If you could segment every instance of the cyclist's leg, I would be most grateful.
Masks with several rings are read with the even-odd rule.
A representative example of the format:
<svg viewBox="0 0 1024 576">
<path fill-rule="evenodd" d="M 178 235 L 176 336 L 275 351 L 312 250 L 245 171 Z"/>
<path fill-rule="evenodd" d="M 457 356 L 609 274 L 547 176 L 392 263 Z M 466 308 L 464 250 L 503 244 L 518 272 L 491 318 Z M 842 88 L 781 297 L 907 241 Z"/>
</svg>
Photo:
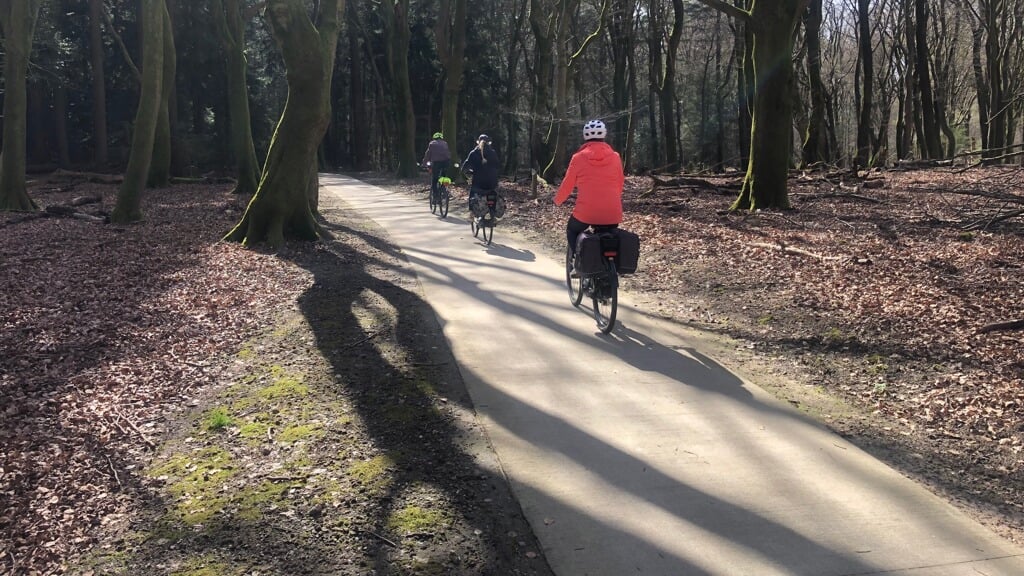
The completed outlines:
<svg viewBox="0 0 1024 576">
<path fill-rule="evenodd" d="M 572 258 L 575 254 L 576 243 L 579 236 L 590 225 L 579 220 L 574 216 L 570 216 L 566 226 L 567 250 L 568 257 Z"/>
<path fill-rule="evenodd" d="M 430 187 L 431 198 L 436 199 L 437 192 L 438 188 L 438 180 L 441 176 L 442 172 L 435 163 L 430 167 L 431 189 Z"/>
</svg>

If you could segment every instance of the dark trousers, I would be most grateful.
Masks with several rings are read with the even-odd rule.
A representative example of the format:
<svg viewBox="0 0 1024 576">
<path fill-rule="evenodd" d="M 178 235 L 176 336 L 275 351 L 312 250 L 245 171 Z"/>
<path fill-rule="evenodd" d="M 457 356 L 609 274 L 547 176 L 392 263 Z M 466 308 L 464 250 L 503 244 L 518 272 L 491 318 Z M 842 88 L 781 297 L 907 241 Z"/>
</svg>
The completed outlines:
<svg viewBox="0 0 1024 576">
<path fill-rule="evenodd" d="M 576 243 L 578 238 L 581 233 L 591 226 L 598 226 L 602 228 L 617 228 L 619 224 L 597 225 L 583 222 L 570 215 L 566 228 L 566 235 L 568 244 L 567 249 L 567 253 L 570 258 L 574 256 Z"/>
<path fill-rule="evenodd" d="M 443 176 L 444 176 L 449 164 L 449 161 L 433 161 L 431 164 L 431 191 L 432 195 L 437 193 L 438 189 L 438 179 Z"/>
</svg>

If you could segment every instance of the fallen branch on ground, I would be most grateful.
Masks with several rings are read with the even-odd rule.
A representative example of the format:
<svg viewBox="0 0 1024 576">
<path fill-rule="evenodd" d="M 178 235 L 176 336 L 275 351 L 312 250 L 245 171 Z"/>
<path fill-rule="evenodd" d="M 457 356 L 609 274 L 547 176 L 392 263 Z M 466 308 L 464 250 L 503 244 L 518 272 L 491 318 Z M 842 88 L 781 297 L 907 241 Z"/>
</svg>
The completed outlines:
<svg viewBox="0 0 1024 576">
<path fill-rule="evenodd" d="M 832 260 L 839 260 L 839 257 L 821 255 L 805 250 L 789 246 L 782 242 L 774 244 L 756 242 L 748 244 L 751 246 L 760 247 L 777 250 L 785 253 L 801 255 L 815 258 L 823 261 Z"/>
<path fill-rule="evenodd" d="M 993 224 L 1014 218 L 1018 216 L 1024 215 L 1024 209 L 1009 212 L 989 218 L 980 219 L 962 228 L 965 230 L 981 230 L 986 229 Z"/>
<path fill-rule="evenodd" d="M 1024 329 L 1024 319 L 1018 319 L 1016 320 L 999 322 L 988 324 L 979 328 L 975 333 L 980 334 L 996 331 L 1006 331 Z"/>
</svg>

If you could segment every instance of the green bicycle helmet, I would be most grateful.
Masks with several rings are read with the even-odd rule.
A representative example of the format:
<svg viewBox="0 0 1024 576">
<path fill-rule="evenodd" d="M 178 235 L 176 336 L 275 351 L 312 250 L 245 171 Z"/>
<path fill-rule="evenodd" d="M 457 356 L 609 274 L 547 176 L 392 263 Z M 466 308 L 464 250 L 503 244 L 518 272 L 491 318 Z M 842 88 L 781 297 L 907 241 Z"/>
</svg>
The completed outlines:
<svg viewBox="0 0 1024 576">
<path fill-rule="evenodd" d="M 443 139 L 443 137 L 444 137 L 442 132 L 435 132 L 432 137 L 434 139 Z"/>
</svg>

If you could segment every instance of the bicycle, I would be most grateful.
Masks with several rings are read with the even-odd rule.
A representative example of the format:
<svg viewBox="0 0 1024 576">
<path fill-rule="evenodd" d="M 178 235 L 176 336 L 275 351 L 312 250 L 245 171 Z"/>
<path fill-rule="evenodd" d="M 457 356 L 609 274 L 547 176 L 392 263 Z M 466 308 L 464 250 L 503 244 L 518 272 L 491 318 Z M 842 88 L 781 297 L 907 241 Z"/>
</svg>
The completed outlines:
<svg viewBox="0 0 1024 576">
<path fill-rule="evenodd" d="M 578 258 L 575 250 L 566 254 L 566 281 L 570 301 L 574 307 L 579 307 L 584 296 L 588 296 L 592 299 L 593 313 L 597 326 L 601 333 L 608 334 L 613 330 L 617 314 L 618 274 L 615 263 L 619 248 L 619 240 L 614 227 L 602 226 L 592 226 L 593 234 L 597 236 L 601 255 L 601 266 L 595 271 L 579 271 L 576 265 Z"/>
<path fill-rule="evenodd" d="M 440 218 L 446 218 L 448 214 L 451 195 L 450 191 L 448 187 L 452 182 L 450 178 L 442 176 L 438 180 L 438 188 L 436 194 L 431 192 L 430 202 L 431 214 L 440 212 Z"/>
<path fill-rule="evenodd" d="M 485 198 L 486 206 L 486 212 L 478 215 L 475 209 L 470 219 L 471 230 L 475 239 L 482 233 L 482 238 L 486 245 L 491 245 L 493 239 L 494 227 L 497 221 L 495 210 L 497 203 L 498 195 L 495 190 L 491 190 L 482 192 L 474 198 Z"/>
<path fill-rule="evenodd" d="M 433 186 L 428 194 L 430 212 L 435 215 L 439 210 L 441 218 L 445 218 L 448 213 L 451 194 L 448 186 L 452 184 L 452 180 L 444 175 L 443 171 L 438 179 L 438 188 L 437 192 L 433 191 Z M 432 181 L 433 171 L 435 167 L 429 162 L 425 164 L 420 165 L 420 169 L 427 172 Z M 458 167 L 458 163 L 455 163 L 454 167 Z"/>
</svg>

